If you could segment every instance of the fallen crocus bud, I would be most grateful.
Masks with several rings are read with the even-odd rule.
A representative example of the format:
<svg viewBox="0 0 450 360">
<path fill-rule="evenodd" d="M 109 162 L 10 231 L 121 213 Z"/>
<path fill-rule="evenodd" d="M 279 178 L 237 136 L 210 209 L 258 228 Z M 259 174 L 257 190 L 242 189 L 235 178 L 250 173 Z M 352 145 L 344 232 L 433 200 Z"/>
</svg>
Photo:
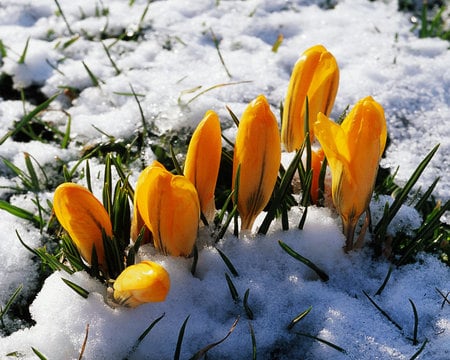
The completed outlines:
<svg viewBox="0 0 450 360">
<path fill-rule="evenodd" d="M 93 264 L 91 258 L 94 246 L 99 266 L 105 269 L 106 265 L 103 242 L 103 233 L 111 238 L 113 234 L 111 220 L 106 210 L 97 198 L 86 188 L 80 185 L 72 183 L 63 183 L 56 188 L 53 201 L 53 208 L 56 216 L 60 224 L 67 232 L 82 256 L 89 264 Z"/>
<path fill-rule="evenodd" d="M 276 119 L 265 97 L 261 94 L 247 106 L 240 120 L 234 148 L 233 171 L 233 179 L 232 188 L 236 191 L 236 175 L 239 167 L 240 169 L 237 206 L 241 220 L 241 230 L 251 229 L 258 214 L 262 211 L 269 201 L 275 185 L 280 165 L 281 153 L 279 130 Z"/>
<path fill-rule="evenodd" d="M 214 111 L 208 110 L 203 119 L 198 125 L 194 132 L 188 148 L 184 169 L 184 174 L 194 185 L 197 190 L 199 198 L 201 211 L 208 222 L 213 220 L 215 212 L 215 206 L 214 195 L 220 164 L 222 147 L 221 136 L 221 129 L 218 115 Z"/>
<path fill-rule="evenodd" d="M 305 138 L 305 119 L 306 107 L 305 102 L 307 96 L 308 100 L 309 130 L 310 136 L 312 139 L 314 135 L 313 125 L 319 112 L 329 115 L 334 104 L 339 82 L 339 69 L 336 61 L 333 55 L 322 45 L 315 45 L 304 52 L 300 57 L 294 66 L 291 76 L 285 101 L 282 121 L 281 138 L 285 148 L 289 153 L 300 148 Z"/>
<path fill-rule="evenodd" d="M 191 254 L 197 237 L 200 215 L 200 206 L 197 191 L 192 183 L 182 175 L 174 175 L 165 169 L 163 165 L 156 161 L 141 173 L 136 186 L 135 205 L 142 219 L 152 234 L 154 246 L 166 255 L 181 256 L 187 256 Z"/>
<path fill-rule="evenodd" d="M 372 194 L 380 159 L 385 147 L 387 135 L 386 122 L 382 106 L 369 96 L 359 101 L 345 118 L 340 126 L 320 113 L 315 124 L 316 135 L 324 151 L 331 170 L 332 180 L 332 194 L 333 202 L 342 219 L 343 225 L 343 231 L 346 238 L 345 250 L 350 252 L 354 247 L 353 238 L 357 222 L 361 215 L 368 209 Z"/>
<path fill-rule="evenodd" d="M 113 284 L 114 293 L 113 294 L 114 300 L 121 305 L 129 307 L 136 307 L 145 303 L 152 302 L 160 302 L 165 300 L 170 288 L 170 278 L 168 273 L 163 266 L 151 261 L 143 261 L 137 264 L 129 266 L 122 271 Z"/>
</svg>

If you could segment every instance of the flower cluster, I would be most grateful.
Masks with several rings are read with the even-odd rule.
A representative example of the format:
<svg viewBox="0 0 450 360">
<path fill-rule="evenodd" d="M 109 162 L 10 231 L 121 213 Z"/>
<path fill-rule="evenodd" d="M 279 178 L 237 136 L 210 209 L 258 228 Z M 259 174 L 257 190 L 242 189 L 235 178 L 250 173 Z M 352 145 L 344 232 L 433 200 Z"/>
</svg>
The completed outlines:
<svg viewBox="0 0 450 360">
<path fill-rule="evenodd" d="M 304 52 L 293 69 L 285 102 L 281 130 L 266 98 L 261 94 L 249 104 L 240 118 L 233 151 L 231 198 L 239 215 L 241 230 L 251 231 L 256 218 L 268 205 L 277 182 L 280 167 L 282 143 L 287 151 L 301 151 L 306 141 L 318 148 L 311 152 L 310 169 L 312 174 L 309 191 L 312 203 L 316 203 L 319 195 L 318 176 L 326 158 L 331 171 L 333 204 L 341 217 L 346 238 L 345 251 L 361 246 L 361 239 L 354 243 L 355 228 L 361 215 L 368 210 L 379 162 L 385 146 L 387 134 L 383 108 L 371 96 L 361 99 L 348 114 L 340 125 L 328 118 L 333 106 L 339 82 L 339 71 L 335 57 L 320 44 Z M 189 145 L 182 174 L 174 174 L 157 161 L 145 168 L 138 177 L 133 198 L 133 213 L 129 235 L 125 235 L 124 253 L 116 256 L 121 264 L 119 273 L 110 272 L 110 246 L 117 234 L 111 220 L 112 216 L 87 188 L 71 183 L 64 183 L 56 189 L 54 197 L 54 211 L 59 222 L 66 231 L 86 263 L 97 268 L 113 285 L 113 298 L 119 304 L 134 307 L 146 302 L 163 301 L 169 292 L 170 284 L 169 274 L 161 265 L 147 260 L 134 265 L 134 258 L 123 260 L 133 244 L 150 243 L 164 255 L 188 257 L 193 253 L 200 225 L 212 222 L 216 214 L 214 195 L 222 157 L 221 125 L 217 114 L 210 109 L 196 128 Z"/>
</svg>

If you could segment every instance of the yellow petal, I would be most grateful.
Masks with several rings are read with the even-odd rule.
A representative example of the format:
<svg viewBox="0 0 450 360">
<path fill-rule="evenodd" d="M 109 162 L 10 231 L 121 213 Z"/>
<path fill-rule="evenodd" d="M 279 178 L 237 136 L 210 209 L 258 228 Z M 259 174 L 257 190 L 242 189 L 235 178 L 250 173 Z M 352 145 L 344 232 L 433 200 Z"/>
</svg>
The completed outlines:
<svg viewBox="0 0 450 360">
<path fill-rule="evenodd" d="M 140 190 L 136 199 L 138 209 L 146 225 L 150 230 L 152 234 L 155 247 L 165 254 L 176 256 L 188 256 L 192 251 L 197 236 L 200 212 L 200 206 L 197 192 L 193 184 L 183 176 L 177 175 L 173 175 L 158 163 L 152 165 L 144 170 L 144 174 L 140 176 Z"/>
<path fill-rule="evenodd" d="M 99 265 L 105 267 L 104 251 L 102 233 L 102 229 L 108 237 L 113 236 L 110 218 L 106 210 L 102 205 L 89 190 L 80 185 L 72 183 L 65 183 L 58 186 L 55 191 L 53 203 L 53 208 L 56 216 L 60 224 L 68 233 L 83 257 L 90 265 L 92 252 L 94 245 L 97 254 Z"/>
<path fill-rule="evenodd" d="M 213 220 L 215 211 L 214 194 L 220 165 L 222 144 L 221 139 L 221 129 L 218 115 L 214 111 L 208 110 L 203 119 L 199 124 L 194 132 L 188 148 L 184 170 L 184 174 L 194 185 L 197 190 L 200 202 L 201 211 L 209 222 Z"/>
<path fill-rule="evenodd" d="M 113 285 L 114 291 L 114 299 L 119 303 L 125 306 L 135 307 L 148 302 L 160 302 L 165 300 L 170 288 L 170 278 L 168 272 L 160 265 L 151 261 L 144 261 L 138 264 L 129 266 L 118 276 Z"/>
<path fill-rule="evenodd" d="M 317 115 L 320 111 L 328 116 L 333 106 L 339 82 L 339 69 L 336 61 L 333 55 L 326 50 L 322 45 L 317 45 L 310 48 L 303 53 L 295 65 L 292 72 L 285 101 L 283 114 L 281 134 L 281 139 L 287 151 L 289 152 L 299 149 L 305 138 L 304 126 L 305 116 L 305 100 L 308 95 L 309 115 L 309 128 L 311 139 L 314 132 L 313 125 Z"/>
<path fill-rule="evenodd" d="M 262 211 L 267 204 L 273 191 L 279 169 L 281 156 L 280 139 L 277 122 L 265 97 L 261 94 L 247 106 L 240 121 L 235 143 L 233 165 L 233 189 L 235 189 L 235 180 L 238 167 L 240 166 L 240 172 L 238 198 L 238 210 L 242 222 L 241 229 L 251 229 L 256 216 Z"/>
<path fill-rule="evenodd" d="M 340 126 L 336 124 L 322 114 L 318 115 L 315 125 L 316 136 L 321 144 L 329 163 L 332 175 L 332 190 L 333 202 L 342 219 L 347 240 L 346 250 L 351 250 L 353 246 L 353 235 L 356 224 L 359 218 L 368 208 L 372 194 L 380 159 L 385 146 L 387 133 L 383 107 L 369 96 L 357 102 Z"/>
</svg>

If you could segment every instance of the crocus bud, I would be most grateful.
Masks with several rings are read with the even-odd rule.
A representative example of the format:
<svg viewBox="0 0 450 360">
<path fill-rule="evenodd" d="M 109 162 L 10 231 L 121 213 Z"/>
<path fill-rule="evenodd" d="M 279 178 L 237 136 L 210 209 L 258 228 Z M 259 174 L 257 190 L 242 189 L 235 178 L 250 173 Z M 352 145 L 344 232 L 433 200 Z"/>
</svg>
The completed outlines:
<svg viewBox="0 0 450 360">
<path fill-rule="evenodd" d="M 237 206 L 241 220 L 241 230 L 251 229 L 257 216 L 267 204 L 273 191 L 276 181 L 281 159 L 281 152 L 279 131 L 276 119 L 265 97 L 261 94 L 247 106 L 240 120 L 234 148 L 233 171 L 233 178 L 232 189 L 236 189 L 236 176 L 239 166 L 240 170 Z"/>
<path fill-rule="evenodd" d="M 199 198 L 201 211 L 208 222 L 213 221 L 215 210 L 214 193 L 220 166 L 222 142 L 221 141 L 221 129 L 218 115 L 214 111 L 208 110 L 203 119 L 198 125 L 192 136 L 187 152 L 184 170 L 185 177 L 191 181 L 197 190 Z"/>
<path fill-rule="evenodd" d="M 195 244 L 198 230 L 200 214 L 200 206 L 197 192 L 193 184 L 186 177 L 179 175 L 174 175 L 168 171 L 159 163 L 156 161 L 141 173 L 136 188 L 139 188 L 136 198 L 137 204 L 137 208 L 145 224 L 152 233 L 154 246 L 166 255 L 181 256 L 186 256 L 190 255 Z"/>
<path fill-rule="evenodd" d="M 79 251 L 82 257 L 90 264 L 92 263 L 92 253 L 94 246 L 97 256 L 99 266 L 105 268 L 106 264 L 104 257 L 103 237 L 102 232 L 109 237 L 113 236 L 112 226 L 109 215 L 103 206 L 88 189 L 80 185 L 72 183 L 63 183 L 56 188 L 53 201 L 53 208 L 56 216 L 60 224 L 67 232 Z"/>
<path fill-rule="evenodd" d="M 339 69 L 336 61 L 333 55 L 322 45 L 315 45 L 304 52 L 298 60 L 295 65 L 292 72 L 284 105 L 281 134 L 281 139 L 285 149 L 289 152 L 299 149 L 304 141 L 305 135 L 304 126 L 306 107 L 306 97 L 308 97 L 309 129 L 311 140 L 314 135 L 313 125 L 319 112 L 321 112 L 328 116 L 332 109 L 336 95 L 339 81 Z"/>
<path fill-rule="evenodd" d="M 163 266 L 151 261 L 143 261 L 137 264 L 129 266 L 122 271 L 113 284 L 114 291 L 113 296 L 116 302 L 122 305 L 133 308 L 148 302 L 160 302 L 165 300 L 170 288 L 170 278 L 168 273 Z"/>
<path fill-rule="evenodd" d="M 368 208 L 372 194 L 380 159 L 385 147 L 387 135 L 386 122 L 382 106 L 369 96 L 359 101 L 345 118 L 340 126 L 320 113 L 315 125 L 316 136 L 325 152 L 331 171 L 332 179 L 332 192 L 333 202 L 342 219 L 343 225 L 343 231 L 346 237 L 345 251 L 351 251 L 354 245 L 353 240 L 355 228 L 359 218 Z"/>
</svg>

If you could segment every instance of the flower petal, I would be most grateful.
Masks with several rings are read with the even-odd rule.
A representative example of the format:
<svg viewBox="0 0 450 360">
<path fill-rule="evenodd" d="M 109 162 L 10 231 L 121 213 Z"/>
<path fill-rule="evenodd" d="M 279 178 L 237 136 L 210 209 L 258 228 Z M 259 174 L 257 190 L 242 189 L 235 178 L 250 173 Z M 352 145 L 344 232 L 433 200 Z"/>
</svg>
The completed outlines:
<svg viewBox="0 0 450 360">
<path fill-rule="evenodd" d="M 235 179 L 238 167 L 240 166 L 240 172 L 238 202 L 238 210 L 242 221 L 241 228 L 250 230 L 256 217 L 267 204 L 273 191 L 279 169 L 281 156 L 280 139 L 277 122 L 265 97 L 260 95 L 248 105 L 241 118 L 235 142 L 233 165 L 233 189 L 235 189 Z"/>
<path fill-rule="evenodd" d="M 109 237 L 113 237 L 112 227 L 109 215 L 103 206 L 88 189 L 80 185 L 72 183 L 65 183 L 58 186 L 55 191 L 53 203 L 53 208 L 56 216 L 60 224 L 68 233 L 85 260 L 90 264 L 94 245 L 98 260 L 100 266 L 106 266 L 106 262 L 104 258 L 104 252 L 102 230 Z"/>
<path fill-rule="evenodd" d="M 197 190 L 200 202 L 201 210 L 208 222 L 213 220 L 215 210 L 214 195 L 220 164 L 222 147 L 220 122 L 217 114 L 214 111 L 208 110 L 203 119 L 199 124 L 194 132 L 188 148 L 184 170 L 184 175 L 193 183 Z"/>
</svg>

